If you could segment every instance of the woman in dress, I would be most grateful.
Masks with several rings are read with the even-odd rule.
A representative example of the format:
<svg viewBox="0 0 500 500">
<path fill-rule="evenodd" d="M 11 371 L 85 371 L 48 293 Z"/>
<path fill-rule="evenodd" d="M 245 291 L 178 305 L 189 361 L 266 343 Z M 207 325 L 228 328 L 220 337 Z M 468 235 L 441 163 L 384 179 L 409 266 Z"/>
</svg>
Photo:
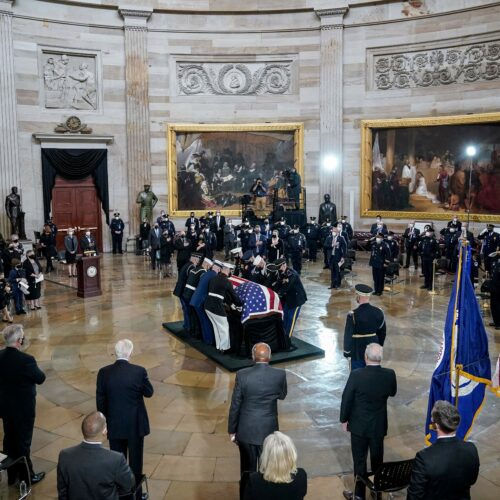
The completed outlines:
<svg viewBox="0 0 500 500">
<path fill-rule="evenodd" d="M 23 267 L 25 271 L 28 284 L 28 290 L 29 294 L 26 297 L 26 301 L 31 310 L 41 309 L 40 301 L 41 291 L 41 282 L 40 277 L 43 277 L 41 265 L 35 255 L 34 251 L 31 250 L 27 252 L 27 258 L 23 263 Z"/>
<path fill-rule="evenodd" d="M 40 236 L 40 243 L 42 250 L 42 252 L 46 260 L 46 268 L 45 272 L 47 273 L 54 270 L 52 259 L 54 257 L 58 254 L 55 245 L 55 237 L 53 232 L 51 228 L 48 224 L 45 224 L 43 230 L 42 234 Z"/>
<path fill-rule="evenodd" d="M 78 247 L 78 240 L 74 233 L 73 228 L 68 228 L 68 234 L 65 236 L 64 241 L 65 250 L 66 250 L 65 258 L 68 268 L 69 277 L 76 277 L 76 258 Z"/>
<path fill-rule="evenodd" d="M 294 500 L 303 500 L 307 493 L 307 475 L 304 469 L 297 467 L 297 451 L 290 437 L 276 430 L 264 440 L 262 452 L 259 461 L 259 472 L 250 472 L 245 490 L 244 500 L 275 500 L 279 499 Z"/>
</svg>

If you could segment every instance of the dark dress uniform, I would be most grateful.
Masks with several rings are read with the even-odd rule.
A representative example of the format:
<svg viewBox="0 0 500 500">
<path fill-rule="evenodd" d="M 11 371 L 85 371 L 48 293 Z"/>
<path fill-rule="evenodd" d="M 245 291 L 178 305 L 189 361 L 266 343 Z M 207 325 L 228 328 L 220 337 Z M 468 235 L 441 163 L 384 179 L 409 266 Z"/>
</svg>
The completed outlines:
<svg viewBox="0 0 500 500">
<path fill-rule="evenodd" d="M 117 253 L 121 254 L 123 253 L 122 248 L 123 233 L 125 226 L 123 220 L 119 216 L 117 217 L 115 216 L 110 223 L 110 227 L 112 239 L 112 248 L 113 254 Z"/>
<path fill-rule="evenodd" d="M 497 329 L 500 329 L 500 255 L 497 255 L 492 266 L 491 282 L 490 287 L 490 306 L 492 317 L 492 322 L 489 326 L 493 326 Z"/>
<path fill-rule="evenodd" d="M 447 228 L 440 232 L 442 233 L 444 238 L 444 254 L 448 262 L 448 266 L 447 271 L 454 273 L 456 270 L 458 253 L 457 252 L 458 241 L 460 234 L 456 232 L 455 228 Z"/>
<path fill-rule="evenodd" d="M 439 251 L 439 246 L 436 240 L 433 236 L 424 236 L 421 240 L 419 244 L 419 251 L 421 256 L 422 262 L 422 269 L 424 276 L 424 285 L 420 288 L 432 290 L 433 272 L 433 262 L 435 258 L 437 258 Z"/>
<path fill-rule="evenodd" d="M 484 261 L 484 265 L 486 272 L 491 272 L 492 259 L 488 255 L 500 248 L 500 234 L 494 232 L 493 227 L 489 226 L 487 231 L 483 231 L 482 233 L 478 235 L 478 239 L 482 241 L 482 248 L 481 253 L 483 257 Z"/>
<path fill-rule="evenodd" d="M 293 268 L 300 276 L 302 267 L 302 258 L 306 245 L 306 240 L 305 236 L 301 233 L 295 233 L 291 232 L 288 237 L 288 248 Z"/>
<path fill-rule="evenodd" d="M 328 250 L 325 246 L 326 240 L 331 233 L 331 229 L 332 229 L 331 223 L 325 223 L 321 226 L 320 231 L 320 243 L 323 250 L 324 258 L 324 269 L 328 269 L 329 267 L 329 255 Z"/>
<path fill-rule="evenodd" d="M 382 295 L 384 287 L 384 267 L 385 261 L 388 261 L 390 257 L 388 248 L 383 239 L 380 243 L 374 242 L 371 247 L 371 254 L 369 264 L 372 268 L 372 272 L 374 285 L 374 295 Z"/>
<path fill-rule="evenodd" d="M 331 278 L 330 289 L 336 289 L 340 287 L 342 279 L 342 275 L 340 267 L 340 263 L 347 253 L 347 244 L 344 238 L 339 235 L 334 238 L 332 234 L 330 234 L 325 241 L 325 248 L 327 249 L 329 262 L 331 273 Z"/>
<path fill-rule="evenodd" d="M 187 278 L 186 284 L 182 293 L 182 297 L 188 306 L 189 322 L 189 332 L 192 337 L 197 338 L 201 338 L 201 328 L 195 308 L 190 305 L 191 299 L 195 292 L 201 277 L 208 271 L 200 265 L 190 268 Z"/>
<path fill-rule="evenodd" d="M 410 263 L 410 259 L 412 256 L 414 264 L 416 270 L 418 267 L 418 243 L 420 234 L 420 230 L 414 228 L 407 228 L 404 233 L 403 236 L 405 244 L 406 257 L 405 268 L 409 268 Z"/>
<path fill-rule="evenodd" d="M 304 231 L 307 242 L 308 253 L 308 257 L 310 261 L 316 262 L 317 254 L 318 242 L 320 238 L 320 227 L 313 219 L 311 222 L 307 223 Z"/>
<path fill-rule="evenodd" d="M 367 345 L 374 342 L 383 346 L 386 338 L 386 326 L 384 313 L 381 309 L 368 303 L 364 303 L 359 305 L 357 309 L 348 313 L 344 333 L 344 356 L 351 359 L 351 369 L 361 368 L 365 366 L 365 362 L 364 358 Z"/>
<path fill-rule="evenodd" d="M 185 331 L 189 331 L 190 329 L 189 312 L 188 305 L 183 297 L 183 293 L 188 277 L 190 270 L 195 266 L 191 261 L 187 261 L 178 273 L 178 279 L 175 288 L 174 287 L 173 295 L 177 296 L 180 300 L 184 318 L 183 327 Z"/>
</svg>

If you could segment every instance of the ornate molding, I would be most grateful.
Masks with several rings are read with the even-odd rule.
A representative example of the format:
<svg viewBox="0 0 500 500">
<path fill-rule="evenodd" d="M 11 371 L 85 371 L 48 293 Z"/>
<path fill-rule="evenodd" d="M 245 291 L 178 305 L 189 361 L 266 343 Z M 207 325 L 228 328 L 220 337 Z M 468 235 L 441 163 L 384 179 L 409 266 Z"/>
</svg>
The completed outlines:
<svg viewBox="0 0 500 500">
<path fill-rule="evenodd" d="M 375 89 L 382 90 L 412 88 L 421 88 L 457 84 L 465 84 L 480 81 L 489 81 L 500 79 L 500 39 L 481 43 L 470 43 L 459 46 L 432 48 L 425 50 L 373 56 L 373 81 Z"/>
<path fill-rule="evenodd" d="M 341 16 L 345 15 L 349 9 L 348 7 L 344 7 L 342 8 L 318 9 L 314 11 L 316 13 L 318 17 Z"/>
<path fill-rule="evenodd" d="M 292 61 L 254 62 L 250 63 L 236 62 L 226 63 L 190 61 L 186 62 L 176 61 L 176 74 L 178 94 L 183 95 L 268 95 L 291 94 L 292 74 Z"/>
<path fill-rule="evenodd" d="M 130 29 L 145 28 L 149 19 L 153 12 L 153 8 L 137 8 L 126 6 L 122 7 L 119 7 L 118 11 L 124 20 L 124 25 L 125 29 Z"/>
</svg>

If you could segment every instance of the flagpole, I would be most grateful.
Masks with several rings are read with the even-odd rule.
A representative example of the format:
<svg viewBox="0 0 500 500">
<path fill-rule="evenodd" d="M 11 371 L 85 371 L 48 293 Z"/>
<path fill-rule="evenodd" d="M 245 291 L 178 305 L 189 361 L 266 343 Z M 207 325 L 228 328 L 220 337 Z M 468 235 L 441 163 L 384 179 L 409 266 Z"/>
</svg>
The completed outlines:
<svg viewBox="0 0 500 500">
<path fill-rule="evenodd" d="M 463 369 L 463 365 L 459 364 L 455 366 L 455 402 L 454 406 L 458 409 L 459 397 L 459 396 L 460 374 Z"/>
<path fill-rule="evenodd" d="M 455 365 L 455 361 L 458 343 L 458 337 L 456 336 L 457 326 L 457 312 L 458 298 L 462 280 L 463 262 L 463 254 L 464 246 L 463 248 L 463 241 L 460 247 L 459 260 L 456 281 L 456 288 L 454 308 L 453 319 L 451 342 L 452 342 L 450 354 L 450 376 L 453 384 L 453 376 L 455 375 L 455 404 L 458 407 L 459 391 L 459 384 L 456 380 L 459 380 L 459 374 L 457 379 L 457 368 Z"/>
</svg>

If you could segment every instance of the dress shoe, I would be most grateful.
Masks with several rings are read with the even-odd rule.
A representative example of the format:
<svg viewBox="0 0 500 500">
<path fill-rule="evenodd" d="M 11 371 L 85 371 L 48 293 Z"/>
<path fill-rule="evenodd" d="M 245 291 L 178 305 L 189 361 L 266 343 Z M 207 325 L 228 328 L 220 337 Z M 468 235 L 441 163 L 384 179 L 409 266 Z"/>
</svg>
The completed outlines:
<svg viewBox="0 0 500 500">
<path fill-rule="evenodd" d="M 36 474 L 33 474 L 31 477 L 31 484 L 33 485 L 39 482 L 44 479 L 45 475 L 45 472 L 40 472 Z"/>
<path fill-rule="evenodd" d="M 355 495 L 354 494 L 353 492 L 348 490 L 344 490 L 343 493 L 344 498 L 348 500 L 364 500 L 360 497 Z"/>
<path fill-rule="evenodd" d="M 147 493 L 143 493 L 141 497 L 141 500 L 148 500 L 149 498 L 149 494 Z"/>
<path fill-rule="evenodd" d="M 423 285 L 419 288 L 422 289 L 429 289 L 427 286 Z"/>
<path fill-rule="evenodd" d="M 403 267 L 405 268 L 406 269 L 407 269 L 411 266 L 408 265 Z"/>
</svg>

